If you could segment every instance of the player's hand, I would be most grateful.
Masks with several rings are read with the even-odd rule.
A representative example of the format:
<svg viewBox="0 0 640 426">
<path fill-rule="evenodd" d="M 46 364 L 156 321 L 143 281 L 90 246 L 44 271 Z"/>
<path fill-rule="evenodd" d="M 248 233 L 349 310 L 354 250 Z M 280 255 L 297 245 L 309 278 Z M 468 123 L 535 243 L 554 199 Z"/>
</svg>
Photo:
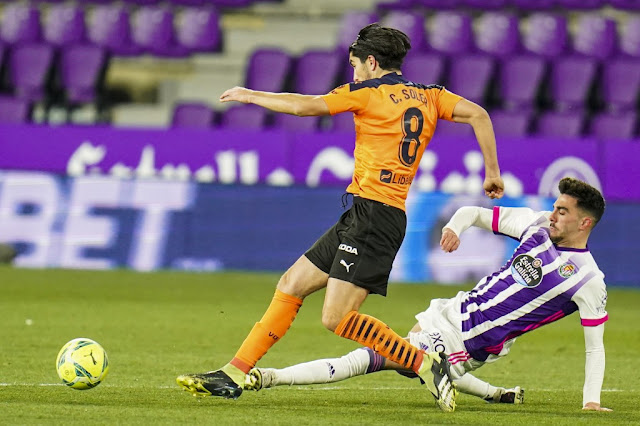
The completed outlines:
<svg viewBox="0 0 640 426">
<path fill-rule="evenodd" d="M 453 252 L 459 247 L 460 243 L 459 237 L 449 228 L 444 228 L 443 231 L 440 243 L 442 250 L 446 252 Z"/>
<path fill-rule="evenodd" d="M 599 411 L 610 412 L 614 410 L 608 408 L 602 407 L 599 403 L 593 402 L 589 402 L 584 405 L 583 410 L 590 411 Z"/>
<path fill-rule="evenodd" d="M 234 101 L 244 103 L 250 103 L 250 97 L 252 93 L 252 90 L 242 87 L 234 87 L 227 90 L 220 96 L 220 102 L 224 103 L 226 102 L 230 102 Z"/>
<path fill-rule="evenodd" d="M 501 177 L 497 176 L 498 177 L 486 177 L 483 184 L 483 188 L 485 192 L 485 195 L 492 199 L 501 198 L 504 194 L 504 183 Z"/>
</svg>

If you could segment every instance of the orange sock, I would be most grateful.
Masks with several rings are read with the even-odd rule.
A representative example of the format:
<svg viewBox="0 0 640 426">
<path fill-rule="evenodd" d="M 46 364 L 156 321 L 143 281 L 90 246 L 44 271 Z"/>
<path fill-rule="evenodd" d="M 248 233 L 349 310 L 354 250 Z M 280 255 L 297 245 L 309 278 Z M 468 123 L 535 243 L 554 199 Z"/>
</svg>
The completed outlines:
<svg viewBox="0 0 640 426">
<path fill-rule="evenodd" d="M 251 368 L 253 368 L 260 358 L 265 355 L 270 348 L 274 344 L 282 337 L 290 327 L 295 318 L 302 303 L 302 299 L 286 294 L 276 289 L 274 296 L 270 305 L 263 316 L 260 322 L 256 323 L 230 363 L 247 374 Z"/>
<path fill-rule="evenodd" d="M 423 360 L 423 352 L 409 343 L 391 329 L 383 322 L 371 316 L 361 314 L 356 311 L 350 311 L 342 320 L 336 329 L 335 334 L 357 342 L 372 349 L 377 353 L 390 360 L 402 365 L 406 368 L 417 372 L 421 365 Z"/>
</svg>

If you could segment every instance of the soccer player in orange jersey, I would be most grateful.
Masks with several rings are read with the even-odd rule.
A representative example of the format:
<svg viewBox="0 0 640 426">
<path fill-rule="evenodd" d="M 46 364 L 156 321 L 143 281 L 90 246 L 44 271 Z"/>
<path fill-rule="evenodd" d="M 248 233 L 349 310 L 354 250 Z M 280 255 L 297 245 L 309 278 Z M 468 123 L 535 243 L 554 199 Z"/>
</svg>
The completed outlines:
<svg viewBox="0 0 640 426">
<path fill-rule="evenodd" d="M 218 371 L 178 376 L 177 383 L 195 395 L 210 395 L 236 399 L 242 392 L 246 375 L 275 342 L 281 339 L 291 325 L 305 297 L 318 290 L 327 288 L 322 314 L 322 323 L 337 335 L 356 341 L 421 376 L 442 411 L 455 410 L 456 391 L 450 378 L 447 357 L 439 353 L 425 353 L 409 343 L 378 319 L 358 311 L 370 292 L 386 296 L 388 280 L 393 261 L 404 237 L 406 228 L 405 199 L 425 149 L 433 135 L 438 119 L 471 124 L 484 157 L 485 167 L 484 192 L 491 198 L 501 198 L 504 187 L 498 163 L 494 133 L 489 115 L 483 108 L 436 85 L 425 85 L 409 81 L 402 76 L 400 69 L 410 45 L 410 39 L 400 31 L 371 24 L 361 30 L 356 40 L 349 48 L 349 60 L 354 70 L 354 82 L 339 87 L 324 96 L 262 92 L 236 87 L 225 91 L 220 98 L 221 102 L 253 103 L 273 111 L 301 116 L 331 115 L 349 111 L 354 113 L 356 134 L 354 175 L 346 193 L 353 195 L 353 206 L 302 256 L 281 277 L 271 303 L 261 320 L 257 322 L 232 360 Z"/>
</svg>

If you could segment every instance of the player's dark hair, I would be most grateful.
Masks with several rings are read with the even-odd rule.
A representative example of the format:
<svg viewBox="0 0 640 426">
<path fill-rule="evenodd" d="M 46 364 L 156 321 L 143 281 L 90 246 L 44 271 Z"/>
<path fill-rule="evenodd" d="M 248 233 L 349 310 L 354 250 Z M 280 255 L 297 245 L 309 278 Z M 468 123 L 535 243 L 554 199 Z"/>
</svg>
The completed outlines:
<svg viewBox="0 0 640 426">
<path fill-rule="evenodd" d="M 349 47 L 349 52 L 359 59 L 364 62 L 369 55 L 374 56 L 382 69 L 389 70 L 399 70 L 408 51 L 411 47 L 410 40 L 406 34 L 399 30 L 380 26 L 378 23 L 372 23 L 361 29 L 356 39 Z"/>
<path fill-rule="evenodd" d="M 605 201 L 599 190 L 583 181 L 574 178 L 566 177 L 560 180 L 558 187 L 561 194 L 569 195 L 577 200 L 577 206 L 591 215 L 595 220 L 596 225 L 601 218 L 605 209 Z"/>
</svg>

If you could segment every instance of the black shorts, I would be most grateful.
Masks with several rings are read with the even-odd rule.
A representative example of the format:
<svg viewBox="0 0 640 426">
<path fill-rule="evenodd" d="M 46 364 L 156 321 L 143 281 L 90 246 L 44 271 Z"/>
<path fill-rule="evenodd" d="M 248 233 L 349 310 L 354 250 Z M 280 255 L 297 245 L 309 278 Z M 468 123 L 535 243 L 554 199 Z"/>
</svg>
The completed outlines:
<svg viewBox="0 0 640 426">
<path fill-rule="evenodd" d="M 406 227 L 406 216 L 403 210 L 375 201 L 355 196 L 352 207 L 341 216 L 337 223 L 315 242 L 305 255 L 312 263 L 331 277 L 349 282 L 377 294 L 386 295 L 389 276 L 393 262 L 404 238 Z"/>
</svg>

